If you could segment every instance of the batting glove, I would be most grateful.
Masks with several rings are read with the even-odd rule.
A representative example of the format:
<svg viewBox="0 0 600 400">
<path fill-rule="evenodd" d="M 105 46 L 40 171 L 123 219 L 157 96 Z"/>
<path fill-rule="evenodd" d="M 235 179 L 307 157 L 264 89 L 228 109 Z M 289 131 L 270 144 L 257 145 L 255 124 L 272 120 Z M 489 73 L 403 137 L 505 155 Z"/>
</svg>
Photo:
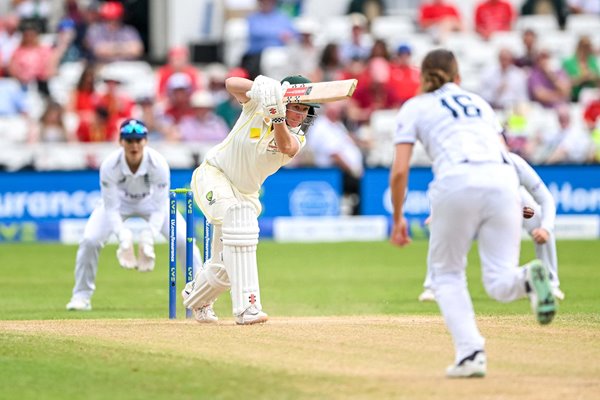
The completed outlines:
<svg viewBox="0 0 600 400">
<path fill-rule="evenodd" d="M 258 101 L 260 101 L 263 96 L 264 90 L 265 90 L 265 86 L 269 81 L 273 81 L 273 79 L 267 77 L 262 75 L 258 75 L 254 80 L 250 90 L 245 93 L 251 99 Z"/>
<path fill-rule="evenodd" d="M 276 123 L 283 123 L 286 115 L 286 108 L 283 102 L 281 83 L 275 81 L 265 85 L 265 90 L 261 102 L 263 109 L 263 114 L 267 117 L 271 119 Z"/>
<path fill-rule="evenodd" d="M 117 235 L 119 242 L 119 246 L 116 253 L 118 261 L 121 266 L 126 269 L 134 269 L 137 265 L 137 261 L 135 257 L 134 251 L 133 238 L 132 232 L 127 228 L 123 228 Z"/>
</svg>

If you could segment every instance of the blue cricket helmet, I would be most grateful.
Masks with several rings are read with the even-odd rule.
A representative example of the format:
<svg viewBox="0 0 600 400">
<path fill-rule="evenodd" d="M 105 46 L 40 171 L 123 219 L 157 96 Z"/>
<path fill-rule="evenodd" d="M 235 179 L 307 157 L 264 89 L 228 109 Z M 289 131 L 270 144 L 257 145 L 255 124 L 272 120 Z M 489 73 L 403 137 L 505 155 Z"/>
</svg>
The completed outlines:
<svg viewBox="0 0 600 400">
<path fill-rule="evenodd" d="M 127 119 L 121 124 L 120 129 L 120 139 L 142 139 L 147 138 L 148 130 L 143 122 L 137 119 Z"/>
</svg>

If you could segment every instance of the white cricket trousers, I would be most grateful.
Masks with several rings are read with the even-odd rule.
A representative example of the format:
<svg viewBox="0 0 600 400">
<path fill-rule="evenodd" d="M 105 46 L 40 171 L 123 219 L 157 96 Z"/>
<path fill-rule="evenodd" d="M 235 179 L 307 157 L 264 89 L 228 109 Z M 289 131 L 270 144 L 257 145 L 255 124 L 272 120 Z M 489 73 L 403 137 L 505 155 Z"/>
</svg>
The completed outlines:
<svg viewBox="0 0 600 400">
<path fill-rule="evenodd" d="M 467 288 L 466 273 L 467 255 L 473 242 L 477 237 L 484 287 L 491 297 L 502 302 L 508 302 L 525 296 L 524 274 L 518 267 L 522 219 L 517 175 L 513 167 L 507 164 L 493 163 L 464 163 L 453 167 L 451 171 L 432 183 L 429 192 L 431 207 L 430 242 L 428 258 L 432 274 L 432 284 L 438 304 L 454 342 L 457 362 L 479 350 L 484 350 L 485 342 L 477 327 L 472 302 Z"/>
<path fill-rule="evenodd" d="M 223 219 L 228 208 L 243 201 L 251 203 L 256 210 L 256 215 L 260 215 L 262 207 L 258 197 L 258 193 L 248 194 L 241 193 L 231 182 L 221 170 L 205 162 L 195 170 L 192 177 L 191 188 L 193 191 L 195 201 L 205 216 L 213 226 L 213 233 L 211 243 L 211 252 L 212 256 L 217 262 L 221 262 L 220 255 L 223 250 L 221 238 L 222 234 L 222 225 Z"/>
<path fill-rule="evenodd" d="M 99 253 L 113 233 L 104 205 L 100 205 L 93 211 L 88 220 L 85 227 L 83 237 L 80 242 L 76 258 L 75 275 L 75 282 L 72 299 L 91 299 L 96 287 L 95 283 L 98 266 Z M 177 212 L 177 257 L 183 269 L 186 252 L 185 247 L 186 239 L 186 229 L 185 220 L 181 214 Z M 194 269 L 196 270 L 201 267 L 202 263 L 200 253 L 198 247 L 194 245 L 193 249 L 194 261 Z M 166 214 L 165 220 L 161 229 L 161 234 L 167 239 L 169 235 L 169 219 Z M 149 214 L 146 215 L 142 214 L 137 216 L 148 220 Z M 165 214 L 168 212 L 168 204 L 165 202 Z M 123 215 L 123 218 L 127 218 L 133 215 Z M 116 259 L 115 260 L 115 266 L 118 266 Z"/>
</svg>

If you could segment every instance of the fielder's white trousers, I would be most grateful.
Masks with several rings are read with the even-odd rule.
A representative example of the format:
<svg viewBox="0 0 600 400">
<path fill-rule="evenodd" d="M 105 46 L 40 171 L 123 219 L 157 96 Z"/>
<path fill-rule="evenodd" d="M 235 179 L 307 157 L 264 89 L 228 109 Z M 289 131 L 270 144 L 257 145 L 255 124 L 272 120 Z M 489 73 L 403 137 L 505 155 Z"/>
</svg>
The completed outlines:
<svg viewBox="0 0 600 400">
<path fill-rule="evenodd" d="M 105 209 L 102 205 L 93 210 L 88 220 L 85 227 L 83 236 L 80 242 L 76 258 L 75 275 L 75 283 L 72 296 L 73 299 L 91 299 L 96 287 L 95 283 L 98 266 L 98 262 L 100 250 L 108 240 L 113 232 Z M 181 214 L 177 212 L 177 257 L 182 268 L 184 268 L 186 235 L 186 229 L 185 220 Z M 200 268 L 202 264 L 199 249 L 194 244 L 194 269 Z M 169 235 L 169 219 L 166 215 L 164 223 L 161 229 L 161 234 L 167 239 Z M 148 220 L 150 214 L 129 214 L 121 216 L 125 219 L 134 216 Z M 165 202 L 165 214 L 168 214 L 168 204 Z M 117 268 L 118 264 L 115 260 L 115 265 Z"/>
<path fill-rule="evenodd" d="M 482 269 L 483 283 L 488 294 L 497 301 L 508 302 L 525 296 L 524 274 L 518 267 L 521 225 L 520 199 L 518 193 L 518 179 L 513 167 L 507 164 L 489 163 L 470 164 L 464 163 L 454 167 L 452 171 L 432 183 L 429 192 L 431 207 L 430 241 L 428 261 L 431 268 L 432 284 L 438 304 L 454 342 L 457 362 L 470 355 L 475 351 L 484 349 L 484 339 L 477 328 L 473 306 L 467 287 L 466 274 L 467 255 L 474 239 L 478 237 L 478 246 Z"/>
</svg>

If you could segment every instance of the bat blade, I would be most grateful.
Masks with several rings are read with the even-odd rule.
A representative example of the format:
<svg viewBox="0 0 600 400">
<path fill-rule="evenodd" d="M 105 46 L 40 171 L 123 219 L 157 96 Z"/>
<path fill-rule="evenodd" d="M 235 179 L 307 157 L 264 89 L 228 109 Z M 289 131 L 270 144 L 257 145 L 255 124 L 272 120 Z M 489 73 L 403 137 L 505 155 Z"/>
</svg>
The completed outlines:
<svg viewBox="0 0 600 400">
<path fill-rule="evenodd" d="M 358 82 L 356 79 L 343 80 L 291 85 L 286 91 L 284 95 L 284 103 L 322 103 L 338 101 L 351 97 L 355 90 Z"/>
</svg>

